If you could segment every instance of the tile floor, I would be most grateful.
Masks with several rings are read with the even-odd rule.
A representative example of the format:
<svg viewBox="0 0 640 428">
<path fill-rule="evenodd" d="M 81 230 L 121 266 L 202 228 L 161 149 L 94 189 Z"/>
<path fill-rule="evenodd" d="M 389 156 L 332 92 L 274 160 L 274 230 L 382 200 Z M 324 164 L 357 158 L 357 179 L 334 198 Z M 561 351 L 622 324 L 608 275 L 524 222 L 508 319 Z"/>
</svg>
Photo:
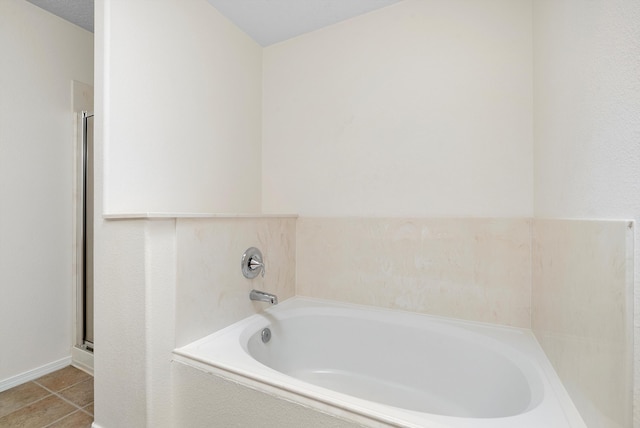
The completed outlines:
<svg viewBox="0 0 640 428">
<path fill-rule="evenodd" d="M 18 427 L 25 428 L 90 428 L 93 421 L 93 377 L 71 365 L 57 371 L 0 393 L 0 428 Z"/>
</svg>

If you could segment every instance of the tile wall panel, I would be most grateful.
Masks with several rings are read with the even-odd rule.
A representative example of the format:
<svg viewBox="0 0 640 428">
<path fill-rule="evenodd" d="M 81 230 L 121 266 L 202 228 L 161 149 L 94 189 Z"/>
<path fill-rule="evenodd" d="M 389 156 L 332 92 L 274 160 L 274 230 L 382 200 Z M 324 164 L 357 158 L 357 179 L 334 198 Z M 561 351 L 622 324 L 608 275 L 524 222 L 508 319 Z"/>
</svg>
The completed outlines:
<svg viewBox="0 0 640 428">
<path fill-rule="evenodd" d="M 530 327 L 531 264 L 530 219 L 428 218 L 318 218 L 300 217 L 297 226 L 297 294 L 306 296 L 350 302 L 528 328 Z"/>
<path fill-rule="evenodd" d="M 181 346 L 258 312 L 269 304 L 249 301 L 249 292 L 253 288 L 276 294 L 281 301 L 295 295 L 295 253 L 296 241 L 295 218 L 215 218 L 211 219 L 177 219 L 177 280 L 176 303 L 176 345 Z M 241 272 L 241 257 L 245 250 L 253 245 L 263 252 L 267 275 L 246 280 Z"/>
<path fill-rule="evenodd" d="M 534 332 L 588 426 L 603 428 L 624 428 L 632 426 L 632 374 L 633 342 L 632 338 L 633 290 L 633 223 L 625 221 L 534 220 L 532 229 L 533 283 L 532 306 L 532 325 Z"/>
</svg>

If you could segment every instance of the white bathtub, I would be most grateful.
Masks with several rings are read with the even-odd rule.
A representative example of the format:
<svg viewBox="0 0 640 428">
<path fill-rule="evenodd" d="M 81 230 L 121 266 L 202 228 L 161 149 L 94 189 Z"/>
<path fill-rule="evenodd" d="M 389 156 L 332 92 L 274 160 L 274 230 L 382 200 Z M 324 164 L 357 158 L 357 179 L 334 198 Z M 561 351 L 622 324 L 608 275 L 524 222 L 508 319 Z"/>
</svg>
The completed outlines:
<svg viewBox="0 0 640 428">
<path fill-rule="evenodd" d="M 355 420 L 405 427 L 519 427 L 586 427 L 531 332 L 526 330 L 297 297 L 174 351 L 175 359 L 183 363 L 242 382 L 249 386 L 299 402 L 342 417 L 356 416 Z M 264 344 L 261 337 L 264 328 L 270 328 L 271 340 Z"/>
</svg>

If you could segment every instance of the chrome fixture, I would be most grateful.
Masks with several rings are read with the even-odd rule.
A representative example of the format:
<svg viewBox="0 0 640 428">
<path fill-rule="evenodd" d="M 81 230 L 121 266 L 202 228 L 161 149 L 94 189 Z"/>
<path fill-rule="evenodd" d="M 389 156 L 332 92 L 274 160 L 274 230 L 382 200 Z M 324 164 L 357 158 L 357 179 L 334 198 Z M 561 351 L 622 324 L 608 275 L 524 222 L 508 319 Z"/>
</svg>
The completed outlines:
<svg viewBox="0 0 640 428">
<path fill-rule="evenodd" d="M 264 328 L 261 333 L 261 339 L 263 343 L 268 343 L 270 340 L 272 335 L 271 330 L 267 327 L 268 328 Z"/>
<path fill-rule="evenodd" d="M 254 279 L 260 272 L 263 278 L 265 273 L 265 266 L 263 262 L 262 254 L 260 250 L 254 247 L 249 247 L 242 256 L 241 265 L 242 272 L 245 277 L 249 279 Z"/>
<path fill-rule="evenodd" d="M 255 290 L 251 290 L 250 295 L 250 300 L 255 301 L 267 302 L 275 305 L 278 304 L 278 299 L 276 295 L 264 292 L 257 290 L 253 289 Z"/>
</svg>

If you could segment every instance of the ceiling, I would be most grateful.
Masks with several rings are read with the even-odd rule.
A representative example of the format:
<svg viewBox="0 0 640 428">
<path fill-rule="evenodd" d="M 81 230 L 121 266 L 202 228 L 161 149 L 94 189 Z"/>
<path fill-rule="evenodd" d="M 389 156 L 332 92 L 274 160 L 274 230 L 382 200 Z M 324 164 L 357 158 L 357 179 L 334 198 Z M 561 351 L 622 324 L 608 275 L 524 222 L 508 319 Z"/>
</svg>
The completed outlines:
<svg viewBox="0 0 640 428">
<path fill-rule="evenodd" d="M 266 46 L 345 20 L 398 2 L 403 0 L 206 0 L 213 6 L 261 45 Z M 26 0 L 91 32 L 94 32 L 94 0 Z"/>
<path fill-rule="evenodd" d="M 261 45 L 266 46 L 369 12 L 398 2 L 401 0 L 206 0 Z"/>
<path fill-rule="evenodd" d="M 94 32 L 94 0 L 26 0 L 54 14 L 91 32 Z"/>
</svg>

